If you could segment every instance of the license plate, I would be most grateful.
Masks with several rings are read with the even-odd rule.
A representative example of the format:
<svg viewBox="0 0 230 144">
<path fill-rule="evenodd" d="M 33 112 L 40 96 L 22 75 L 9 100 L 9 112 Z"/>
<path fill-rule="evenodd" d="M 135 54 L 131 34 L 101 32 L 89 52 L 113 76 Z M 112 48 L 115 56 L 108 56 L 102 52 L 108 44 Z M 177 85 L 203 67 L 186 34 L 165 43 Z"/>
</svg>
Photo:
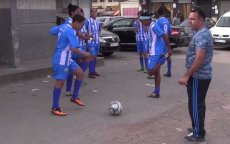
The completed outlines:
<svg viewBox="0 0 230 144">
<path fill-rule="evenodd" d="M 226 40 L 215 40 L 215 42 L 224 43 L 226 43 Z"/>
<path fill-rule="evenodd" d="M 111 43 L 110 45 L 111 47 L 118 46 L 119 46 L 119 43 Z"/>
</svg>

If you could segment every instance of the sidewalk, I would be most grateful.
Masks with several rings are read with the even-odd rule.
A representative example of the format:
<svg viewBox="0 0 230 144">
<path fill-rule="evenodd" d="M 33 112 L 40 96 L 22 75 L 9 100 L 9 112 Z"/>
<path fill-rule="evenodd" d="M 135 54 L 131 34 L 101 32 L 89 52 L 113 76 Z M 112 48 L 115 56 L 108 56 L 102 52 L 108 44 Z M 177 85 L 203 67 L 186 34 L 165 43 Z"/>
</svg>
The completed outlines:
<svg viewBox="0 0 230 144">
<path fill-rule="evenodd" d="M 46 59 L 41 59 L 28 61 L 23 63 L 18 67 L 16 68 L 12 68 L 5 65 L 0 65 L 0 82 L 1 80 L 0 86 L 5 84 L 19 81 L 24 80 L 29 80 L 34 78 L 43 76 L 48 75 L 52 76 L 52 58 L 44 58 Z M 104 57 L 98 57 L 97 64 L 97 66 L 103 66 L 104 64 Z"/>
</svg>

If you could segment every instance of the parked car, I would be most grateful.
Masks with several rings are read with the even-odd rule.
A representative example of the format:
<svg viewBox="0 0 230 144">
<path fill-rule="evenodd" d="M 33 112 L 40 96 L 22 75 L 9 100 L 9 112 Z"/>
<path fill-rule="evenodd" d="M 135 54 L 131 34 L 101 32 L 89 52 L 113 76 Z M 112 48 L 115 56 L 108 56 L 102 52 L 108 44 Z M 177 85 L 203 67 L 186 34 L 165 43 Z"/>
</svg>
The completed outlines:
<svg viewBox="0 0 230 144">
<path fill-rule="evenodd" d="M 109 56 L 113 54 L 114 52 L 115 51 L 120 49 L 120 40 L 118 36 L 118 35 L 115 34 L 102 28 L 101 33 L 99 35 L 100 45 L 101 49 L 100 47 L 100 53 L 101 53 L 105 56 Z M 57 18 L 57 25 L 59 25 L 65 22 L 65 19 L 69 16 L 67 15 L 61 14 L 63 15 L 58 15 Z"/>
<path fill-rule="evenodd" d="M 135 46 L 136 44 L 135 34 L 133 29 L 133 25 L 136 19 L 136 18 L 131 17 L 133 18 L 124 18 L 113 22 L 103 27 L 106 29 L 112 32 L 117 34 L 119 36 L 120 40 L 120 45 L 123 46 Z M 181 28 L 172 26 L 172 30 L 170 35 L 169 38 L 170 43 L 172 47 L 172 48 L 176 48 L 178 46 L 179 42 L 180 33 L 180 29 Z"/>
<path fill-rule="evenodd" d="M 230 11 L 226 13 L 220 17 L 215 26 L 210 29 L 210 31 L 212 34 L 214 40 L 214 44 L 217 45 L 230 45 Z"/>
<path fill-rule="evenodd" d="M 189 25 L 189 21 L 190 20 L 186 19 L 180 24 L 181 35 L 180 40 L 180 46 L 188 46 L 193 36 L 194 32 Z M 210 28 L 214 26 L 216 22 L 211 18 L 206 18 L 205 21 L 206 26 L 210 29 Z"/>
<path fill-rule="evenodd" d="M 120 49 L 120 40 L 118 35 L 106 30 L 103 27 L 100 34 L 99 33 L 100 47 L 101 47 L 100 52 L 101 53 L 105 56 L 109 56 L 113 54 L 115 50 L 116 51 Z"/>
<path fill-rule="evenodd" d="M 115 17 L 109 16 L 103 16 L 95 18 L 100 21 L 100 22 L 103 26 L 108 25 L 108 24 L 117 20 L 125 18 L 126 17 L 118 16 L 113 16 Z"/>
</svg>

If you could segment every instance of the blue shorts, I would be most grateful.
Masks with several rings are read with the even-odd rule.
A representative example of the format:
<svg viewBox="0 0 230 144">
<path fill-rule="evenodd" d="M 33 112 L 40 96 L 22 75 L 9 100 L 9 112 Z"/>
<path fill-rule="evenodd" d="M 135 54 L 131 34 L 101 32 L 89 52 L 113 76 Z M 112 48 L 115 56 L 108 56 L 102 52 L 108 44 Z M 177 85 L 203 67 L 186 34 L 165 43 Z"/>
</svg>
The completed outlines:
<svg viewBox="0 0 230 144">
<path fill-rule="evenodd" d="M 148 52 L 148 41 L 137 41 L 136 44 L 137 48 L 137 52 Z"/>
<path fill-rule="evenodd" d="M 158 63 L 161 63 L 159 64 L 163 65 L 165 61 L 165 57 L 163 56 L 157 55 L 153 55 L 149 57 L 148 66 L 148 70 L 151 70 L 155 68 Z"/>
<path fill-rule="evenodd" d="M 78 64 L 76 62 L 72 61 L 70 65 L 68 66 L 58 64 L 54 64 L 53 67 L 53 75 L 54 79 L 59 80 L 66 80 L 69 73 L 73 73 L 73 71 L 79 68 Z"/>
<path fill-rule="evenodd" d="M 100 44 L 99 43 L 97 44 L 89 43 L 88 45 L 88 49 L 92 57 L 93 56 L 97 56 L 99 53 L 100 48 Z"/>
<path fill-rule="evenodd" d="M 78 59 L 83 57 L 83 56 L 78 54 L 72 53 L 72 59 L 76 61 Z M 87 51 L 86 46 L 82 46 L 82 48 L 81 46 L 79 50 L 81 50 L 85 52 Z"/>
</svg>

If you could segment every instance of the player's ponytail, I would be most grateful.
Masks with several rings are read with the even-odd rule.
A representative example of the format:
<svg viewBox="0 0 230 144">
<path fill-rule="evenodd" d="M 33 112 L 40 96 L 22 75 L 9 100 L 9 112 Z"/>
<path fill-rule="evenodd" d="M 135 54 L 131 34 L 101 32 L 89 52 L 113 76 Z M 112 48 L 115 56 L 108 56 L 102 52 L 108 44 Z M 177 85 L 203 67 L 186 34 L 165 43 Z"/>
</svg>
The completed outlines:
<svg viewBox="0 0 230 144">
<path fill-rule="evenodd" d="M 68 12 L 70 17 L 73 11 L 74 13 L 76 10 L 76 9 L 80 8 L 76 5 L 72 5 L 71 2 L 68 6 Z"/>
</svg>

